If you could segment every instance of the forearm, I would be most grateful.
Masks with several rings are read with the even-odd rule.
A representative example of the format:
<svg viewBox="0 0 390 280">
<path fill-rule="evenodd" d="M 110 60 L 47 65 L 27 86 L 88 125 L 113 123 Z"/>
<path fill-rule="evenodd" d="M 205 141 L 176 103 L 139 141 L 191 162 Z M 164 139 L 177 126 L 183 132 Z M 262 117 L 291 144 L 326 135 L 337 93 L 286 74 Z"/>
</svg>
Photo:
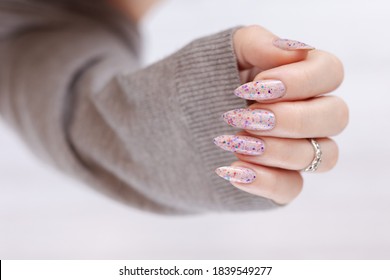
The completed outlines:
<svg viewBox="0 0 390 280">
<path fill-rule="evenodd" d="M 234 188 L 214 174 L 214 168 L 231 162 L 234 157 L 215 148 L 212 139 L 220 134 L 235 133 L 233 129 L 223 125 L 220 115 L 231 108 L 246 106 L 244 101 L 235 97 L 231 92 L 240 84 L 232 42 L 233 29 L 197 40 L 171 56 L 145 69 L 134 71 L 137 66 L 136 56 L 132 48 L 108 29 L 91 21 L 81 21 L 53 29 L 44 29 L 13 38 L 3 45 L 6 62 L 2 67 L 2 83 L 1 112 L 18 131 L 35 152 L 65 172 L 83 180 L 100 191 L 129 205 L 161 213 L 175 213 L 267 209 L 275 206 L 270 200 L 249 195 Z"/>
</svg>

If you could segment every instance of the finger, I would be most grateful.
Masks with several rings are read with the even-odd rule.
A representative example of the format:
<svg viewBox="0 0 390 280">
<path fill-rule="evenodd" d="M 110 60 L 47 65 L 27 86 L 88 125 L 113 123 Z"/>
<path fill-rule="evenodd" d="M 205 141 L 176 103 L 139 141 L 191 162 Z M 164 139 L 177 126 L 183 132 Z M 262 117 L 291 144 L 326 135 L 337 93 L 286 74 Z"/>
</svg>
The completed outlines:
<svg viewBox="0 0 390 280">
<path fill-rule="evenodd" d="M 278 101 L 302 100 L 331 92 L 337 88 L 341 83 L 343 79 L 343 66 L 339 59 L 333 55 L 322 51 L 311 51 L 305 60 L 267 70 L 260 73 L 255 77 L 255 81 L 244 84 L 237 88 L 234 93 L 239 97 L 246 99 L 262 102 L 267 101 L 273 102 Z"/>
<path fill-rule="evenodd" d="M 229 125 L 243 129 L 254 135 L 269 136 L 287 138 L 307 138 L 326 137 L 335 135 L 341 132 L 346 126 L 348 122 L 348 108 L 344 101 L 340 98 L 335 96 L 322 96 L 305 101 L 287 102 L 268 104 L 253 103 L 248 109 L 238 109 L 229 111 L 223 114 L 223 118 Z"/>
<path fill-rule="evenodd" d="M 301 192 L 303 185 L 303 179 L 299 172 L 287 170 L 271 168 L 252 164 L 245 162 L 239 161 L 234 163 L 229 167 L 222 167 L 217 169 L 216 173 L 220 176 L 229 181 L 236 187 L 251 194 L 263 197 L 268 198 L 279 204 L 286 204 L 293 200 Z"/>
<path fill-rule="evenodd" d="M 278 39 L 278 37 L 262 27 L 254 25 L 242 28 L 237 30 L 234 35 L 233 40 L 235 52 L 237 58 L 239 69 L 242 70 L 249 69 L 253 67 L 256 67 L 262 70 L 270 69 L 282 65 L 302 60 L 306 58 L 309 49 L 307 48 L 303 50 L 291 51 L 287 51 L 279 47 L 275 46 L 274 42 Z"/>
<path fill-rule="evenodd" d="M 238 159 L 242 161 L 260 165 L 298 171 L 302 170 L 311 164 L 315 156 L 315 152 L 311 143 L 306 139 L 296 139 L 265 137 L 256 137 L 252 136 L 246 132 L 241 132 L 236 135 L 223 135 L 215 138 L 214 144 L 227 151 L 234 152 Z M 322 154 L 322 160 L 316 172 L 323 172 L 328 171 L 336 165 L 338 158 L 338 149 L 337 145 L 332 139 L 326 138 L 315 139 L 319 143 Z"/>
</svg>

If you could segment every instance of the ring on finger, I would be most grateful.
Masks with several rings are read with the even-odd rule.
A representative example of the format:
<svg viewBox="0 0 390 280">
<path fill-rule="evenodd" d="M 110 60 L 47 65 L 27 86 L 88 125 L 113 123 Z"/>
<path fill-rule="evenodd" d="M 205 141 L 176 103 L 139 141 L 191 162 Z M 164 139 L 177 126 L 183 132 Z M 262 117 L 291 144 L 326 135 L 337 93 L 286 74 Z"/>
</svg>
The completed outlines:
<svg viewBox="0 0 390 280">
<path fill-rule="evenodd" d="M 319 143 L 313 138 L 309 139 L 308 139 L 311 143 L 314 149 L 315 154 L 314 157 L 313 161 L 311 162 L 309 166 L 308 166 L 304 169 L 301 171 L 308 172 L 315 172 L 318 168 L 322 160 L 322 152 Z"/>
</svg>

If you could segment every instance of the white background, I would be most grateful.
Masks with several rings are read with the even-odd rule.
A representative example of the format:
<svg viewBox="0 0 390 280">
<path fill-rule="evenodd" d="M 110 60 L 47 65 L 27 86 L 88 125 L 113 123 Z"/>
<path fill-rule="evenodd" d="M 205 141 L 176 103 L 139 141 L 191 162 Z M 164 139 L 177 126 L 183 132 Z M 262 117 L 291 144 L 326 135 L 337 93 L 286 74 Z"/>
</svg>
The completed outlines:
<svg viewBox="0 0 390 280">
<path fill-rule="evenodd" d="M 49 280 L 88 279 L 101 280 L 112 279 L 130 279 L 134 280 L 138 279 L 194 279 L 199 280 L 216 279 L 220 280 L 243 279 L 261 279 L 284 280 L 301 280 L 358 279 L 388 280 L 390 276 L 389 265 L 390 261 L 384 260 L 380 261 L 362 260 L 345 261 L 341 260 L 271 260 L 173 260 L 161 260 L 157 262 L 153 260 L 73 260 L 8 260 L 2 262 L 2 268 L 1 275 L 3 280 L 18 280 L 22 279 L 37 280 Z M 173 272 L 176 265 L 178 276 L 167 276 L 155 275 L 154 271 L 147 272 L 150 276 L 132 276 L 137 268 L 152 269 L 167 269 Z M 244 271 L 240 276 L 237 268 L 234 277 L 219 272 L 219 267 L 241 267 L 240 271 Z M 204 274 L 198 273 L 194 275 L 188 276 L 189 269 L 202 269 Z M 245 267 L 273 267 L 251 270 L 251 268 L 245 276 Z M 121 268 L 124 273 L 126 265 L 127 275 L 119 275 Z M 217 267 L 217 276 L 214 275 L 214 267 Z M 251 276 L 250 271 L 254 271 Z"/>
<path fill-rule="evenodd" d="M 142 213 L 111 201 L 81 184 L 59 174 L 35 159 L 10 130 L 0 122 L 0 258 L 39 258 L 142 259 L 236 258 L 295 259 L 308 258 L 329 259 L 360 258 L 371 259 L 390 258 L 390 138 L 390 7 L 387 1 L 314 1 L 192 0 L 169 0 L 150 13 L 142 27 L 145 37 L 145 63 L 150 63 L 174 51 L 194 38 L 216 32 L 235 25 L 256 24 L 263 25 L 281 37 L 296 39 L 338 55 L 344 63 L 346 72 L 345 83 L 334 93 L 343 97 L 350 106 L 350 125 L 344 133 L 337 138 L 342 153 L 336 170 L 326 174 L 306 175 L 305 187 L 301 196 L 288 206 L 275 211 L 232 214 L 214 214 L 190 217 L 165 217 Z"/>
</svg>

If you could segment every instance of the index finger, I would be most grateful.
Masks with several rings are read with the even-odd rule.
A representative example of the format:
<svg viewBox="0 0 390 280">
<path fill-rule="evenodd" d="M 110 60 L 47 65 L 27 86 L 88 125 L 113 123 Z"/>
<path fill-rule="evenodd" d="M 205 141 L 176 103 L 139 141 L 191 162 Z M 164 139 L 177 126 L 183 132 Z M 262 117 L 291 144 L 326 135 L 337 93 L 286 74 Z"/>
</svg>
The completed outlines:
<svg viewBox="0 0 390 280">
<path fill-rule="evenodd" d="M 267 70 L 260 73 L 255 77 L 254 81 L 244 84 L 236 89 L 234 93 L 239 97 L 250 100 L 254 100 L 260 102 L 268 101 L 272 102 L 302 100 L 310 98 L 330 92 L 337 88 L 341 83 L 343 79 L 343 68 L 342 64 L 338 58 L 331 54 L 323 51 L 313 50 L 308 55 L 306 59 L 301 61 L 284 65 Z"/>
</svg>

